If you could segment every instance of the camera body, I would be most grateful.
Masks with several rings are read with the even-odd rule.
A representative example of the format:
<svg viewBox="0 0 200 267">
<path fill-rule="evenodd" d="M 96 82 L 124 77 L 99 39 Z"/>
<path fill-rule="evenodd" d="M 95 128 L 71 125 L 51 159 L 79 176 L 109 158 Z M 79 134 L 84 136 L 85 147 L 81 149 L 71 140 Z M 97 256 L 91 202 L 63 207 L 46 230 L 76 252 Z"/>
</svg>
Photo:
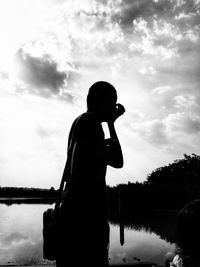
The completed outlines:
<svg viewBox="0 0 200 267">
<path fill-rule="evenodd" d="M 118 117 L 124 114 L 125 110 L 124 106 L 122 104 L 118 103 L 116 105 L 116 116 Z"/>
</svg>

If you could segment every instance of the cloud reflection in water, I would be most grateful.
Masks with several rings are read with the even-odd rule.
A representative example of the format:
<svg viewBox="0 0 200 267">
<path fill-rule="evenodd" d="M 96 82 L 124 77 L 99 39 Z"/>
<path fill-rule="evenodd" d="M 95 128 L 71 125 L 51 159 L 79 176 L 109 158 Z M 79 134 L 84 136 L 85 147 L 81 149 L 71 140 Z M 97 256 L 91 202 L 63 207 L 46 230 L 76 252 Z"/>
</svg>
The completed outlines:
<svg viewBox="0 0 200 267">
<path fill-rule="evenodd" d="M 43 244 L 42 233 L 42 220 L 43 212 L 50 206 L 41 204 L 39 205 L 32 205 L 24 204 L 7 206 L 1 203 L 0 208 L 0 264 L 7 264 L 8 262 L 12 262 L 20 264 L 34 264 L 43 261 L 43 257 L 42 248 Z M 144 228 L 139 230 L 129 229 L 125 229 L 125 243 L 123 247 L 120 246 L 119 237 L 119 227 L 111 224 L 110 239 L 110 253 L 109 255 L 112 263 L 126 262 L 149 261 L 157 263 L 163 263 L 164 257 L 167 252 L 175 250 L 174 244 L 167 243 L 167 242 L 154 233 L 145 230 Z M 77 244 L 77 254 L 79 249 Z"/>
</svg>

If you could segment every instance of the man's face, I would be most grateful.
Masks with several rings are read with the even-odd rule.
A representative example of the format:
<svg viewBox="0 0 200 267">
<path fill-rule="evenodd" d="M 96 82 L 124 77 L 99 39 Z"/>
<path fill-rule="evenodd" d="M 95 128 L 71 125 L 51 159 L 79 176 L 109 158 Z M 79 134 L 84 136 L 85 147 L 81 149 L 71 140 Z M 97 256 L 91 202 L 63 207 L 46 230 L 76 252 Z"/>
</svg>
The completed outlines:
<svg viewBox="0 0 200 267">
<path fill-rule="evenodd" d="M 106 122 L 110 120 L 114 114 L 114 113 L 116 110 L 116 108 L 117 98 L 112 96 L 109 96 L 102 100 L 102 101 L 99 108 L 99 111 L 102 121 L 106 121 Z"/>
</svg>

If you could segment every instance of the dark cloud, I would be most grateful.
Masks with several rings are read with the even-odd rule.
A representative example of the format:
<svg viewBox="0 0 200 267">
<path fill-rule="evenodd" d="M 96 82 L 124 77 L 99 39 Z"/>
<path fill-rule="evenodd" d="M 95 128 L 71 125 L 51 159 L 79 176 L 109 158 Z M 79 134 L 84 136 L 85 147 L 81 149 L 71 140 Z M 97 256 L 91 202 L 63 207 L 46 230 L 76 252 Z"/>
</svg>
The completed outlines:
<svg viewBox="0 0 200 267">
<path fill-rule="evenodd" d="M 193 0 L 183 1 L 183 3 L 177 0 L 170 1 L 168 0 L 161 0 L 157 1 L 153 0 L 123 0 L 120 6 L 120 10 L 113 15 L 112 20 L 119 22 L 123 29 L 126 30 L 132 29 L 133 21 L 134 20 L 140 17 L 147 20 L 150 24 L 153 18 L 159 19 L 163 19 L 166 21 L 171 22 L 181 28 L 184 28 L 189 26 L 193 26 L 199 24 L 199 5 Z M 174 20 L 182 14 L 186 15 L 188 14 L 192 15 L 190 19 L 186 21 L 182 20 Z"/>
<path fill-rule="evenodd" d="M 198 1 L 196 0 L 192 0 L 182 1 L 182 2 L 181 4 L 179 0 L 175 0 L 173 1 L 175 6 L 175 7 L 177 11 L 182 12 L 184 9 L 184 11 L 186 14 L 189 13 L 194 13 L 198 12 L 200 6 L 199 5 Z"/>
<path fill-rule="evenodd" d="M 123 2 L 122 0 L 121 8 L 120 12 L 117 13 L 113 15 L 113 20 L 120 22 L 120 24 L 123 28 L 127 28 L 132 27 L 133 20 L 139 17 L 146 18 L 151 18 L 155 15 L 162 18 L 172 16 L 173 12 L 173 4 L 169 1 L 160 1 L 156 2 L 152 0 L 124 0 Z"/>
<path fill-rule="evenodd" d="M 73 84 L 78 78 L 80 76 L 77 71 L 70 70 L 65 72 L 58 70 L 58 64 L 54 61 L 47 55 L 41 58 L 34 57 L 29 54 L 25 53 L 21 48 L 16 55 L 17 60 L 18 64 L 18 78 L 27 84 L 29 92 L 35 94 L 40 95 L 44 97 L 58 97 L 62 98 L 71 102 L 73 101 L 73 97 L 69 90 L 72 90 Z"/>
<path fill-rule="evenodd" d="M 19 50 L 17 56 L 18 61 L 22 64 L 22 69 L 20 73 L 21 77 L 27 82 L 40 88 L 49 88 L 49 90 L 53 91 L 51 92 L 57 94 L 57 93 L 59 89 L 64 83 L 64 82 L 67 77 L 66 73 L 58 71 L 56 62 L 53 62 L 49 56 L 45 56 L 44 58 L 37 58 L 25 53 L 21 50 Z"/>
</svg>

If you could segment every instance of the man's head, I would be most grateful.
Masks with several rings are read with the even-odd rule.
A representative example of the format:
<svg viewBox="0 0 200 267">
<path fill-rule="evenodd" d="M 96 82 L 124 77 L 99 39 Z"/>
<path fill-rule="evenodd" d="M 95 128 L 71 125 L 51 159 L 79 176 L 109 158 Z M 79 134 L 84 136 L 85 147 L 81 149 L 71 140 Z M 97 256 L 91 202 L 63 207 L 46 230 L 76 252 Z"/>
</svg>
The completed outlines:
<svg viewBox="0 0 200 267">
<path fill-rule="evenodd" d="M 89 91 L 87 97 L 87 108 L 88 112 L 93 112 L 97 114 L 101 121 L 105 121 L 109 120 L 109 118 L 113 113 L 115 111 L 117 99 L 117 94 L 116 90 L 110 83 L 103 81 L 99 81 L 95 83 L 89 88 Z"/>
</svg>

